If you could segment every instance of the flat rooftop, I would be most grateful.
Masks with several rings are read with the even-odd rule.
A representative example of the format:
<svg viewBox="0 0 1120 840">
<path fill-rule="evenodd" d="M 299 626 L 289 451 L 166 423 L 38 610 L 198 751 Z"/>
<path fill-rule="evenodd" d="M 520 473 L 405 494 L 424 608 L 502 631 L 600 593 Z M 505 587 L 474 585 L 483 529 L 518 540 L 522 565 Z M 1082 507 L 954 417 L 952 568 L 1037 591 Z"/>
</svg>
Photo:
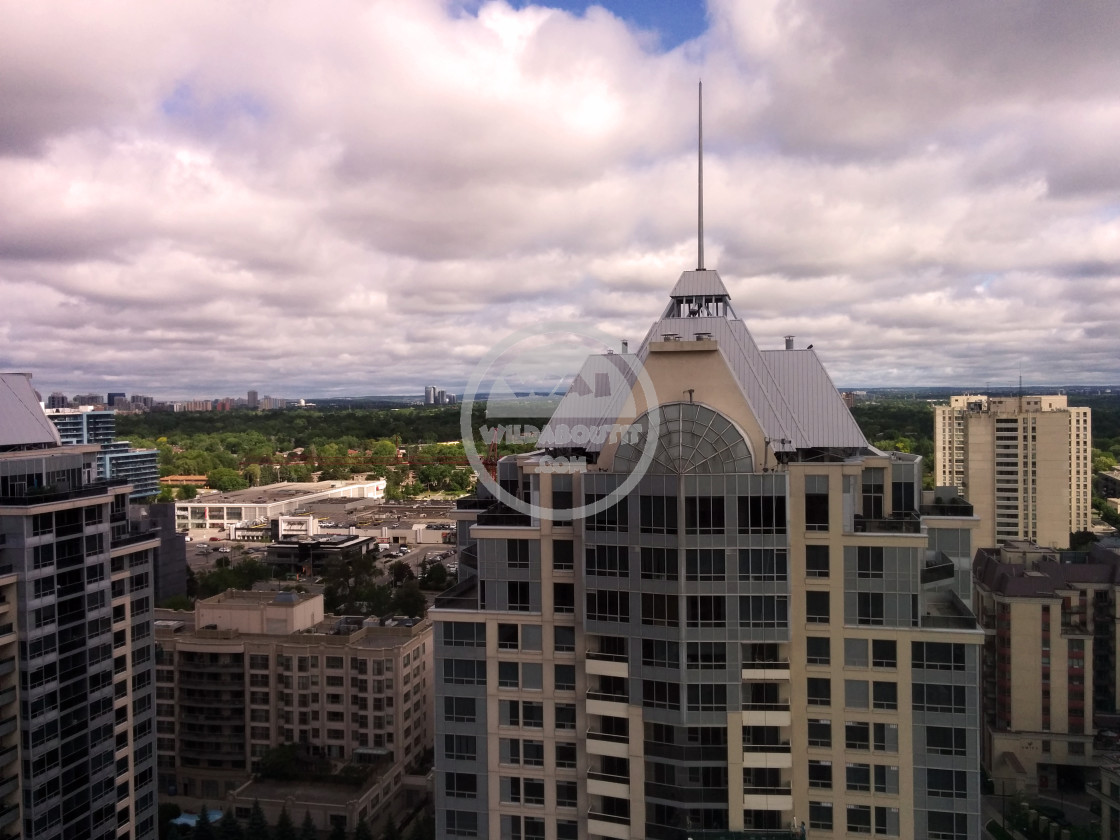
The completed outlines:
<svg viewBox="0 0 1120 840">
<path fill-rule="evenodd" d="M 302 483 L 280 483 L 221 493 L 207 494 L 185 502 L 176 502 L 177 505 L 239 505 L 266 504 L 292 500 L 345 487 L 369 486 L 373 482 L 357 482 L 325 481 Z"/>
</svg>

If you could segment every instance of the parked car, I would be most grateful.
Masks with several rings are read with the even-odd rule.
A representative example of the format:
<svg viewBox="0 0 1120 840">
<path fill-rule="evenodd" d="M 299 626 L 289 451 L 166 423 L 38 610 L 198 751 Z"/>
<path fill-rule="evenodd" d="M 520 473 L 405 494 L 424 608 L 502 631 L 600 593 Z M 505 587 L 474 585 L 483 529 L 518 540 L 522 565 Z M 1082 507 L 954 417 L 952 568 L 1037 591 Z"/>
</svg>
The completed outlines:
<svg viewBox="0 0 1120 840">
<path fill-rule="evenodd" d="M 231 548 L 224 546 L 219 548 L 218 547 L 218 552 L 221 553 L 231 553 Z"/>
</svg>

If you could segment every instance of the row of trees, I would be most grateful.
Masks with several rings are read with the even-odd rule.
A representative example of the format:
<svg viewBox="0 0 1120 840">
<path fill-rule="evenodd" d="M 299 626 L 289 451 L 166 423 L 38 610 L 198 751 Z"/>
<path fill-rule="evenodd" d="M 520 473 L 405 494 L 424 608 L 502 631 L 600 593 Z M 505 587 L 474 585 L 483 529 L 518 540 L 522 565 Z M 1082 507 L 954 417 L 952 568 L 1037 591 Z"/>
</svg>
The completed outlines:
<svg viewBox="0 0 1120 840">
<path fill-rule="evenodd" d="M 234 816 L 232 809 L 226 809 L 221 819 L 214 823 L 210 821 L 207 808 L 203 805 L 196 825 L 185 835 L 191 840 L 318 840 L 319 834 L 309 812 L 305 812 L 301 825 L 298 829 L 286 808 L 282 809 L 275 826 L 269 826 L 259 802 L 255 802 L 245 826 Z M 422 817 L 416 819 L 407 836 L 402 835 L 391 817 L 377 836 L 365 820 L 359 820 L 353 832 L 348 834 L 344 826 L 334 824 L 328 840 L 434 840 L 434 823 L 430 818 Z M 177 815 L 168 816 L 169 812 L 161 807 L 160 840 L 184 840 L 184 835 L 177 826 L 169 821 Z"/>
</svg>

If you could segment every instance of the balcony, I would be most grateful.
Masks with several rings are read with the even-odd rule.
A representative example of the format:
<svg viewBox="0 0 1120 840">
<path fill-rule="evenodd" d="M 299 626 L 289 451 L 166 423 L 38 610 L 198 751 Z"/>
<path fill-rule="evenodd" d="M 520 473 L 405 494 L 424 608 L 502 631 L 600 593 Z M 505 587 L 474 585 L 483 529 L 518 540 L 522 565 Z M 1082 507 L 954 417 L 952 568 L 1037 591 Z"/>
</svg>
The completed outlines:
<svg viewBox="0 0 1120 840">
<path fill-rule="evenodd" d="M 436 596 L 433 607 L 435 609 L 462 610 L 478 610 L 478 578 L 470 577 Z"/>
<path fill-rule="evenodd" d="M 18 727 L 19 719 L 18 715 L 14 715 L 0 721 L 0 737 L 3 737 L 16 731 Z"/>
<path fill-rule="evenodd" d="M 110 542 L 110 546 L 111 550 L 148 542 L 158 543 L 160 539 L 160 532 L 154 529 L 149 531 L 130 533 L 113 537 Z"/>
<path fill-rule="evenodd" d="M 13 774 L 0 781 L 0 799 L 2 799 L 18 789 L 20 777 L 19 774 Z"/>
<path fill-rule="evenodd" d="M 516 511 L 504 504 L 492 502 L 488 508 L 476 517 L 475 525 L 483 527 L 518 528 L 532 528 L 533 524 L 530 516 Z"/>
<path fill-rule="evenodd" d="M 940 559 L 931 564 L 927 564 L 920 572 L 920 580 L 922 585 L 933 584 L 953 580 L 955 573 L 955 565 L 951 560 L 947 559 Z"/>
<path fill-rule="evenodd" d="M 3 810 L 0 810 L 0 829 L 5 828 L 20 817 L 20 808 L 18 804 Z"/>
<path fill-rule="evenodd" d="M 970 517 L 974 515 L 974 510 L 972 505 L 962 499 L 955 499 L 947 502 L 937 503 L 919 506 L 919 510 L 922 516 L 961 517 Z"/>
<path fill-rule="evenodd" d="M 742 662 L 742 680 L 747 681 L 770 680 L 790 680 L 789 669 L 790 665 L 788 660 Z"/>
<path fill-rule="evenodd" d="M 629 820 L 611 815 L 589 812 L 587 826 L 588 834 L 614 838 L 618 840 L 629 840 L 630 836 Z"/>
<path fill-rule="evenodd" d="M 902 512 L 894 515 L 890 518 L 880 519 L 872 519 L 856 514 L 853 529 L 853 533 L 888 533 L 921 534 L 921 523 L 920 516 L 912 512 Z"/>
<path fill-rule="evenodd" d="M 130 483 L 126 480 L 115 479 L 111 480 L 88 483 L 79 488 L 71 490 L 60 490 L 54 487 L 28 489 L 24 494 L 15 496 L 0 496 L 0 506 L 10 506 L 25 507 L 91 497 L 106 495 L 112 488 L 126 486 Z"/>
</svg>

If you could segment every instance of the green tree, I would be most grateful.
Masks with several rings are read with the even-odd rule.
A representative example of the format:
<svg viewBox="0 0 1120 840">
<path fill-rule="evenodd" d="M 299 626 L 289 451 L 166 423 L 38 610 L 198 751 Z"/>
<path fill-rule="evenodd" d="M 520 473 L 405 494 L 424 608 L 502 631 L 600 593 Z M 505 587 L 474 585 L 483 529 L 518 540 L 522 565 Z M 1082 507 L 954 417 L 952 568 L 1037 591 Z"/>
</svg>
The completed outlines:
<svg viewBox="0 0 1120 840">
<path fill-rule="evenodd" d="M 187 501 L 192 500 L 197 497 L 197 488 L 192 485 L 181 485 L 176 490 L 176 495 L 179 500 Z"/>
<path fill-rule="evenodd" d="M 435 840 L 435 826 L 434 819 L 427 813 L 421 813 L 414 821 L 408 836 L 408 840 Z"/>
<path fill-rule="evenodd" d="M 1108 472 L 1117 466 L 1117 459 L 1109 452 L 1094 448 L 1091 455 L 1093 472 Z"/>
<path fill-rule="evenodd" d="M 250 484 L 237 470 L 223 467 L 210 470 L 207 474 L 207 483 L 212 488 L 224 492 L 248 488 Z"/>
<path fill-rule="evenodd" d="M 168 485 L 162 486 L 160 492 L 156 498 L 156 503 L 169 503 L 174 501 L 175 497 L 174 489 L 171 486 Z"/>
<path fill-rule="evenodd" d="M 331 832 L 329 836 L 328 840 L 347 840 L 347 835 L 345 827 L 341 821 L 333 823 Z"/>
<path fill-rule="evenodd" d="M 177 831 L 177 826 L 171 826 L 170 821 L 176 819 L 181 815 L 182 811 L 180 806 L 174 803 L 160 803 L 158 807 L 158 813 L 159 835 L 162 840 L 166 840 L 166 836 L 168 831 L 174 827 Z"/>
<path fill-rule="evenodd" d="M 262 808 L 258 800 L 254 800 L 245 832 L 245 840 L 271 840 L 271 833 Z"/>
<path fill-rule="evenodd" d="M 373 840 L 373 835 L 371 830 L 365 819 L 359 819 L 354 831 L 353 840 Z"/>
<path fill-rule="evenodd" d="M 226 808 L 217 826 L 217 834 L 218 840 L 244 840 L 244 833 L 240 824 L 236 818 L 232 808 Z"/>
<path fill-rule="evenodd" d="M 293 822 L 285 806 L 282 808 L 272 835 L 273 840 L 298 840 L 297 833 Z"/>
<path fill-rule="evenodd" d="M 414 617 L 424 617 L 426 610 L 426 600 L 424 595 L 421 591 L 418 583 L 414 580 L 409 580 L 397 588 L 393 598 L 392 611 L 396 614 Z"/>
<path fill-rule="evenodd" d="M 305 814 L 300 831 L 299 840 L 317 840 L 318 836 L 316 828 L 309 811 L 305 810 Z"/>
<path fill-rule="evenodd" d="M 389 572 L 393 585 L 398 587 L 407 581 L 414 579 L 415 575 L 410 566 L 406 563 L 400 560 L 395 560 L 389 567 Z"/>
<path fill-rule="evenodd" d="M 422 563 L 419 583 L 422 588 L 432 590 L 432 589 L 441 591 L 446 588 L 448 580 L 448 574 L 447 570 L 443 564 L 437 561 L 426 560 Z"/>
<path fill-rule="evenodd" d="M 262 778 L 283 781 L 293 781 L 299 778 L 301 773 L 296 744 L 283 744 L 267 751 L 261 758 L 259 766 L 259 773 Z"/>
<path fill-rule="evenodd" d="M 197 821 L 192 832 L 192 840 L 217 840 L 214 828 L 209 819 L 207 806 L 203 804 L 200 810 Z"/>
<path fill-rule="evenodd" d="M 193 609 L 193 603 L 190 598 L 184 595 L 175 595 L 169 597 L 157 605 L 162 609 L 189 611 Z"/>
</svg>

